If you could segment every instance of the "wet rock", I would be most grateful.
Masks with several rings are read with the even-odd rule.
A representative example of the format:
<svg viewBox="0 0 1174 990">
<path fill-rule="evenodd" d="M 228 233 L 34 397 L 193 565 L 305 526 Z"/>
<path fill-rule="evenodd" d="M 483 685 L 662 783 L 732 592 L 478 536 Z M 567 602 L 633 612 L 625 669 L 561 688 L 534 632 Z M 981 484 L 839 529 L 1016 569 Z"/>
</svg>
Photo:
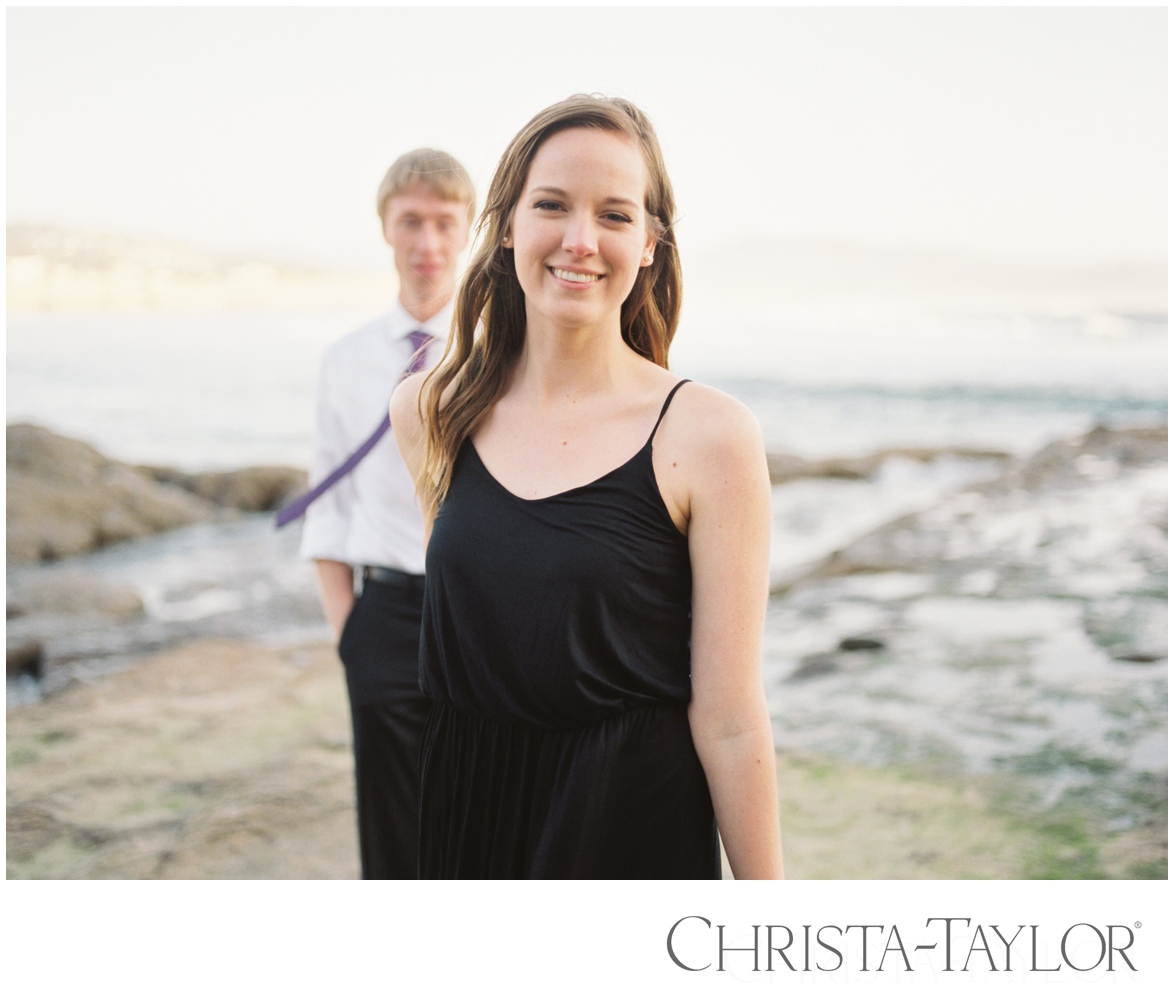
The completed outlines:
<svg viewBox="0 0 1174 990">
<path fill-rule="evenodd" d="M 851 652 L 856 651 L 873 651 L 885 649 L 885 643 L 881 640 L 876 638 L 860 636 L 854 636 L 842 639 L 839 644 L 839 650 Z"/>
<path fill-rule="evenodd" d="M 7 557 L 9 565 L 32 563 L 77 555 L 111 544 L 215 518 L 225 510 L 270 511 L 283 505 L 306 488 L 306 471 L 288 467 L 262 466 L 219 472 L 187 473 L 172 468 L 128 465 L 108 458 L 88 444 L 30 424 L 12 424 L 7 427 Z"/>
<path fill-rule="evenodd" d="M 27 675 L 37 678 L 42 677 L 44 666 L 44 645 L 37 639 L 7 639 L 6 644 L 6 675 L 11 678 Z"/>
<path fill-rule="evenodd" d="M 1085 607 L 1084 628 L 1088 636 L 1109 655 L 1119 660 L 1141 663 L 1155 662 L 1167 655 L 1168 631 L 1167 603 L 1164 595 L 1160 598 L 1127 596 L 1091 602 Z"/>
<path fill-rule="evenodd" d="M 819 579 L 900 569 L 933 573 L 971 594 L 1009 593 L 1012 589 L 1004 586 L 1005 578 L 1043 568 L 1048 548 L 1060 547 L 1077 528 L 1060 510 L 1064 500 L 1098 490 L 1098 486 L 1120 484 L 1125 472 L 1146 469 L 1166 461 L 1166 427 L 1111 429 L 1099 426 L 1084 436 L 1050 444 L 1024 463 L 1014 465 L 995 479 L 975 485 L 971 490 L 951 494 L 931 509 L 896 519 L 831 554 L 805 577 Z M 1133 509 L 1144 526 L 1131 527 L 1127 551 L 1147 564 L 1165 556 L 1164 505 L 1142 501 Z M 978 583 L 977 571 L 983 571 L 983 587 L 967 587 L 968 580 Z M 1084 525 L 1090 529 L 1096 522 L 1090 515 Z"/>
<path fill-rule="evenodd" d="M 1123 469 L 1149 464 L 1167 459 L 1167 426 L 1111 429 L 1101 424 L 1082 437 L 1051 443 L 1033 456 L 1022 468 L 1020 485 L 1030 491 L 1110 479 Z"/>
<path fill-rule="evenodd" d="M 772 484 L 779 484 L 803 478 L 824 478 L 854 480 L 864 480 L 874 475 L 884 462 L 891 458 L 902 458 L 928 464 L 940 457 L 952 456 L 960 458 L 1008 461 L 1011 455 L 1001 451 L 943 447 L 939 448 L 894 448 L 855 458 L 838 458 L 819 460 L 809 460 L 798 455 L 776 452 L 767 452 L 768 468 Z"/>
<path fill-rule="evenodd" d="M 46 429 L 29 424 L 8 424 L 6 431 L 6 462 L 8 471 L 18 470 L 37 477 L 51 478 L 83 484 L 96 483 L 104 469 L 110 462 L 94 448 L 83 442 L 55 434 Z"/>
<path fill-rule="evenodd" d="M 843 478 L 853 480 L 866 478 L 872 473 L 866 459 L 844 460 L 810 460 L 796 455 L 783 453 L 768 453 L 768 467 L 772 484 L 778 484 L 802 478 Z"/>
<path fill-rule="evenodd" d="M 213 505 L 187 492 L 154 482 L 129 466 L 108 459 L 89 445 L 27 423 L 7 426 L 7 559 L 8 565 L 39 562 L 84 553 L 112 543 L 209 519 L 214 513 Z"/>
<path fill-rule="evenodd" d="M 58 573 L 34 576 L 18 586 L 8 604 L 10 618 L 42 613 L 100 615 L 122 621 L 139 616 L 143 611 L 143 601 L 134 589 L 124 585 L 115 585 L 84 574 Z"/>
<path fill-rule="evenodd" d="M 840 668 L 835 655 L 826 653 L 805 657 L 797 669 L 787 678 L 791 681 L 800 681 L 838 672 Z"/>
<path fill-rule="evenodd" d="M 279 508 L 307 488 L 307 472 L 299 469 L 277 466 L 257 466 L 222 472 L 186 473 L 171 468 L 143 466 L 138 469 L 154 481 L 178 487 L 221 506 L 246 511 L 271 511 Z"/>
</svg>

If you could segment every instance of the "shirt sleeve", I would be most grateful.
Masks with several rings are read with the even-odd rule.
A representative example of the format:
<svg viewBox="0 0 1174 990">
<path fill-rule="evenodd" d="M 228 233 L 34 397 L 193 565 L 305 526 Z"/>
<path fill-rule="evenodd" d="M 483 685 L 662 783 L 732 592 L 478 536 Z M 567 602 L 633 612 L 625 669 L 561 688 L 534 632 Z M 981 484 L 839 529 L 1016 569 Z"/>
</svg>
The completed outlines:
<svg viewBox="0 0 1174 990">
<path fill-rule="evenodd" d="M 347 544 L 354 499 L 354 490 L 351 478 L 346 476 L 309 506 L 305 516 L 299 553 L 302 558 L 347 561 Z M 314 487 L 353 452 L 349 447 L 335 381 L 333 355 L 328 353 L 323 360 L 319 375 L 316 403 L 314 438 L 312 443 L 309 473 L 309 486 Z"/>
</svg>

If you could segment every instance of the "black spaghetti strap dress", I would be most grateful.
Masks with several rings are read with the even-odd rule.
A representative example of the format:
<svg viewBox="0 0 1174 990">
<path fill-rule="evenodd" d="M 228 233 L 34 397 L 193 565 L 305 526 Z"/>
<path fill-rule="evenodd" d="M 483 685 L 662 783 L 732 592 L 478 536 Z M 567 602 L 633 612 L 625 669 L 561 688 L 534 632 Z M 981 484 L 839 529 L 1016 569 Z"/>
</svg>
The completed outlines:
<svg viewBox="0 0 1174 990">
<path fill-rule="evenodd" d="M 669 393 L 647 444 L 626 463 L 587 485 L 542 499 L 522 500 L 490 476 L 470 441 L 461 449 L 429 542 L 421 652 L 421 688 L 434 701 L 421 749 L 420 876 L 424 879 L 720 879 L 720 857 L 712 799 L 689 729 L 691 577 L 687 538 L 676 529 L 657 486 L 651 452 L 656 431 L 682 381 Z"/>
</svg>

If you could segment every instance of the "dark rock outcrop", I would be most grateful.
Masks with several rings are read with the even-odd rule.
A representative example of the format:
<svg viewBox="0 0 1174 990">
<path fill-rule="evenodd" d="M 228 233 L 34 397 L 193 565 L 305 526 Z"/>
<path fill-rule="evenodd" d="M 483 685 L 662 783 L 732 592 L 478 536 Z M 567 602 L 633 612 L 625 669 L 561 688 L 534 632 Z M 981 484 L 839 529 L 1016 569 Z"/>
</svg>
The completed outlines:
<svg viewBox="0 0 1174 990">
<path fill-rule="evenodd" d="M 925 571 L 946 568 L 959 556 L 953 545 L 957 520 L 975 516 L 988 516 L 996 505 L 1013 512 L 1017 499 L 1024 500 L 1047 493 L 1077 490 L 1093 482 L 1108 480 L 1126 470 L 1167 460 L 1167 426 L 1116 428 L 1098 426 L 1082 436 L 1050 443 L 1023 463 L 1013 463 L 1002 475 L 956 496 L 956 519 L 942 520 L 939 511 L 912 514 L 890 522 L 832 554 L 807 577 L 819 579 L 853 574 L 896 570 Z M 1163 505 L 1152 505 L 1144 522 L 1160 531 L 1164 540 L 1168 525 Z M 998 552 L 989 561 L 967 554 L 968 567 L 993 566 Z M 1039 553 L 1033 548 L 1025 557 L 1038 563 Z M 975 509 L 965 507 L 973 499 Z"/>
<path fill-rule="evenodd" d="M 1029 492 L 1048 487 L 1068 487 L 1088 480 L 1109 477 L 1121 470 L 1167 459 L 1168 431 L 1166 426 L 1124 428 L 1113 429 L 1099 424 L 1082 437 L 1053 442 L 1038 452 L 1024 465 L 1017 483 Z"/>
<path fill-rule="evenodd" d="M 44 667 L 44 645 L 37 639 L 22 637 L 18 638 L 6 639 L 6 677 L 15 677 L 23 675 L 41 678 Z"/>
<path fill-rule="evenodd" d="M 86 553 L 106 545 L 211 519 L 226 510 L 265 511 L 278 507 L 305 487 L 306 472 L 288 467 L 251 467 L 233 471 L 190 474 L 169 468 L 128 465 L 104 456 L 90 445 L 31 424 L 10 424 L 7 428 L 7 565 L 28 564 Z"/>
<path fill-rule="evenodd" d="M 278 466 L 259 466 L 221 472 L 187 473 L 164 467 L 143 466 L 138 469 L 153 481 L 176 486 L 221 506 L 246 511 L 271 511 L 279 508 L 306 488 L 307 476 L 304 470 Z"/>
<path fill-rule="evenodd" d="M 768 452 L 767 457 L 771 483 L 779 484 L 803 478 L 835 478 L 851 480 L 863 480 L 871 477 L 888 458 L 897 457 L 927 463 L 944 456 L 972 459 L 988 459 L 1010 461 L 1010 455 L 1001 451 L 964 448 L 895 448 L 857 457 L 810 460 L 794 454 Z"/>
<path fill-rule="evenodd" d="M 7 426 L 7 561 L 9 565 L 49 560 L 87 552 L 105 545 L 209 519 L 215 507 L 179 488 L 157 484 L 130 466 L 108 459 L 89 445 L 29 424 L 15 424 Z"/>
</svg>

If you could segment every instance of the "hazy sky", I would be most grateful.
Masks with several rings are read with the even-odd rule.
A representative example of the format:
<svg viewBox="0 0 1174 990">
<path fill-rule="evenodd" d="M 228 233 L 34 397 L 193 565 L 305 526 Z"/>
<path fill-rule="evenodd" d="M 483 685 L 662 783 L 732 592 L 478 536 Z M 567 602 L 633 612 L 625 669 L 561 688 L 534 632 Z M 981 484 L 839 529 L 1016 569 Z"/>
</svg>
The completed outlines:
<svg viewBox="0 0 1174 990">
<path fill-rule="evenodd" d="M 382 267 L 385 255 L 372 207 L 373 191 L 391 159 L 408 148 L 432 143 L 462 158 L 482 191 L 508 139 L 536 110 L 575 91 L 595 91 L 632 98 L 650 114 L 659 131 L 682 214 L 679 234 L 686 249 L 710 247 L 738 237 L 952 248 L 1005 257 L 1055 261 L 1166 260 L 1167 14 L 1162 8 L 855 8 L 525 8 L 7 9 L 7 222 L 47 222 L 169 237 L 232 251 L 271 254 L 339 266 Z"/>
</svg>

